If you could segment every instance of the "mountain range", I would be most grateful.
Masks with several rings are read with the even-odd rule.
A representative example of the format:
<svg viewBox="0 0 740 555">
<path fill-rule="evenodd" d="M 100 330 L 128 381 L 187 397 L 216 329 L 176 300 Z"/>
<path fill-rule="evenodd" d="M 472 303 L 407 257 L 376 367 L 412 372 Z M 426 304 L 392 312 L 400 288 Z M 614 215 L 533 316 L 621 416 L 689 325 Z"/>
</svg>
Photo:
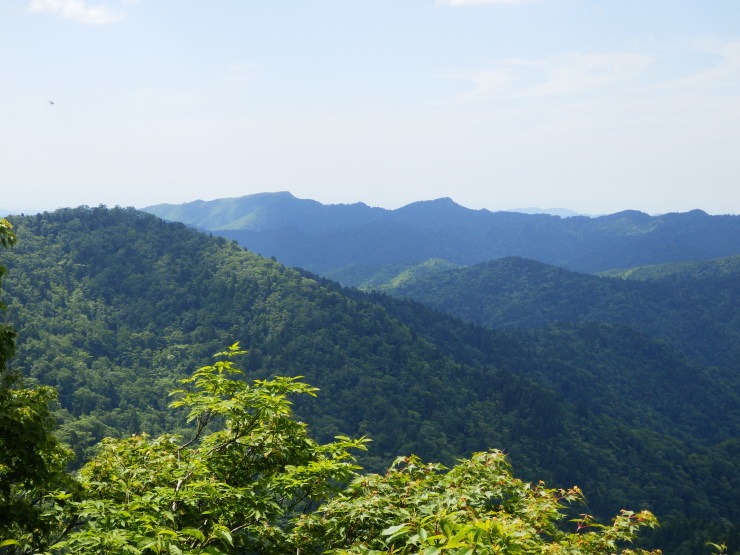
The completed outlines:
<svg viewBox="0 0 740 555">
<path fill-rule="evenodd" d="M 594 272 L 669 262 L 710 259 L 737 254 L 740 250 L 740 216 L 709 215 L 699 210 L 653 216 L 637 211 L 626 211 L 594 218 L 582 216 L 564 218 L 547 214 L 529 214 L 468 209 L 447 198 L 416 202 L 394 210 L 370 207 L 362 203 L 347 205 L 325 205 L 312 200 L 298 199 L 287 192 L 250 195 L 239 198 L 199 201 L 178 205 L 156 205 L 143 209 L 167 220 L 180 222 L 237 241 L 245 248 L 288 265 L 306 269 L 353 286 L 386 265 L 417 264 L 436 258 L 466 266 L 508 256 L 524 257 L 582 272 Z M 350 274 L 354 281 L 345 281 Z"/>
<path fill-rule="evenodd" d="M 53 385 L 59 393 L 59 433 L 83 461 L 103 436 L 180 431 L 184 415 L 167 409 L 167 393 L 195 368 L 208 363 L 210 355 L 237 340 L 249 351 L 240 364 L 249 377 L 302 375 L 307 382 L 320 388 L 318 400 L 296 404 L 296 410 L 324 440 L 340 434 L 372 436 L 372 449 L 362 462 L 368 469 L 383 469 L 396 455 L 413 453 L 449 464 L 473 451 L 496 447 L 506 449 L 521 477 L 546 480 L 552 486 L 582 485 L 594 514 L 607 515 L 626 507 L 653 509 L 666 525 L 653 540 L 677 553 L 692 553 L 708 537 L 736 537 L 740 520 L 740 423 L 736 359 L 738 267 L 734 258 L 671 270 L 641 269 L 610 277 L 586 275 L 540 262 L 511 257 L 464 268 L 443 261 L 394 282 L 408 289 L 387 292 L 414 298 L 430 287 L 423 304 L 377 291 L 361 291 L 257 255 L 232 242 L 133 209 L 82 208 L 11 218 L 18 232 L 18 247 L 3 255 L 7 267 L 5 319 L 19 330 L 18 355 L 12 364 L 33 382 Z M 468 214 L 467 209 L 442 201 L 409 206 L 405 218 L 430 221 L 429 206 L 439 210 L 439 222 Z M 695 213 L 675 216 L 690 229 L 696 220 L 715 233 L 735 220 Z M 670 224 L 644 216 L 658 228 Z M 621 226 L 635 214 L 615 218 Z M 676 238 L 676 251 L 687 250 Z"/>
</svg>

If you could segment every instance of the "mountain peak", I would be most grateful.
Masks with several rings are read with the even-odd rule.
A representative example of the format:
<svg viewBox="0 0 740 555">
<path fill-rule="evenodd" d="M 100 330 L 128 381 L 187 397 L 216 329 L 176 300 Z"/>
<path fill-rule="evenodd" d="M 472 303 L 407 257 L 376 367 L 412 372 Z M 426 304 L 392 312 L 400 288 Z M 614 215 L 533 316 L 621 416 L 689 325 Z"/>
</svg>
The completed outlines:
<svg viewBox="0 0 740 555">
<path fill-rule="evenodd" d="M 480 211 L 473 210 L 462 206 L 453 201 L 450 197 L 444 197 L 432 200 L 419 201 L 406 205 L 391 212 L 388 218 L 413 227 L 446 226 L 458 226 L 467 217 Z"/>
<path fill-rule="evenodd" d="M 410 208 L 429 207 L 461 207 L 459 204 L 455 203 L 453 199 L 449 197 L 441 197 L 436 199 L 416 201 L 403 206 L 396 210 L 405 210 Z"/>
</svg>

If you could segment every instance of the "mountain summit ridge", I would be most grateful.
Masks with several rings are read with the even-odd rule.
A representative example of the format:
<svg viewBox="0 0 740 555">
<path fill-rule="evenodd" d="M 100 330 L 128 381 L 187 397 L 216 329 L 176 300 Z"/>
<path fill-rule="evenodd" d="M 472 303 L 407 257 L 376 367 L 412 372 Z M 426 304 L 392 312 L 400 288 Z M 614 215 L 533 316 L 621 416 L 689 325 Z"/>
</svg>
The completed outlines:
<svg viewBox="0 0 740 555">
<path fill-rule="evenodd" d="M 440 258 L 458 265 L 470 265 L 508 256 L 524 257 L 582 272 L 595 272 L 653 264 L 694 260 L 708 260 L 740 253 L 740 215 L 710 215 L 700 210 L 655 216 L 636 210 L 626 210 L 598 217 L 533 214 L 465 208 L 448 197 L 414 202 L 394 210 L 369 206 L 363 203 L 326 205 L 314 200 L 299 199 L 286 191 L 174 205 L 157 205 L 143 209 L 166 220 L 177 221 L 236 241 L 246 248 L 284 263 L 325 275 L 334 275 L 343 268 L 362 265 L 376 269 L 386 265 L 404 263 L 419 264 L 431 258 Z"/>
</svg>

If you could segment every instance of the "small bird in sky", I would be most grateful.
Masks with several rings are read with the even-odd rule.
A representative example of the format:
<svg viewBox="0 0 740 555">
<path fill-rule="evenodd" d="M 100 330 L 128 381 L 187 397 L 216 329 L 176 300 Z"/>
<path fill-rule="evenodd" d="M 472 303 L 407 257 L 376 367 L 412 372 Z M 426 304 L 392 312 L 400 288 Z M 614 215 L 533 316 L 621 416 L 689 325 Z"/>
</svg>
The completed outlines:
<svg viewBox="0 0 740 555">
<path fill-rule="evenodd" d="M 51 105 L 55 105 L 54 101 L 50 100 L 49 99 L 49 104 Z"/>
</svg>

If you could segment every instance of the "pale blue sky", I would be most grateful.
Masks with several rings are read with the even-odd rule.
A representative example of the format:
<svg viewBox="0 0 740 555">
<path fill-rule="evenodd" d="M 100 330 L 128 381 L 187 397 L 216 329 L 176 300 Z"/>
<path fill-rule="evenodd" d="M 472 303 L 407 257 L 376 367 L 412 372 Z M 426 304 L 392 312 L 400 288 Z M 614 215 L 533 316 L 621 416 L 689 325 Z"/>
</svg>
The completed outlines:
<svg viewBox="0 0 740 555">
<path fill-rule="evenodd" d="M 30 211 L 83 204 L 137 206 L 285 190 L 326 203 L 358 202 L 393 208 L 418 200 L 448 196 L 470 208 L 567 207 L 591 215 L 633 208 L 654 213 L 700 208 L 712 213 L 740 213 L 740 0 L 731 0 L 99 0 L 1 0 L 0 5 L 0 208 Z"/>
</svg>

